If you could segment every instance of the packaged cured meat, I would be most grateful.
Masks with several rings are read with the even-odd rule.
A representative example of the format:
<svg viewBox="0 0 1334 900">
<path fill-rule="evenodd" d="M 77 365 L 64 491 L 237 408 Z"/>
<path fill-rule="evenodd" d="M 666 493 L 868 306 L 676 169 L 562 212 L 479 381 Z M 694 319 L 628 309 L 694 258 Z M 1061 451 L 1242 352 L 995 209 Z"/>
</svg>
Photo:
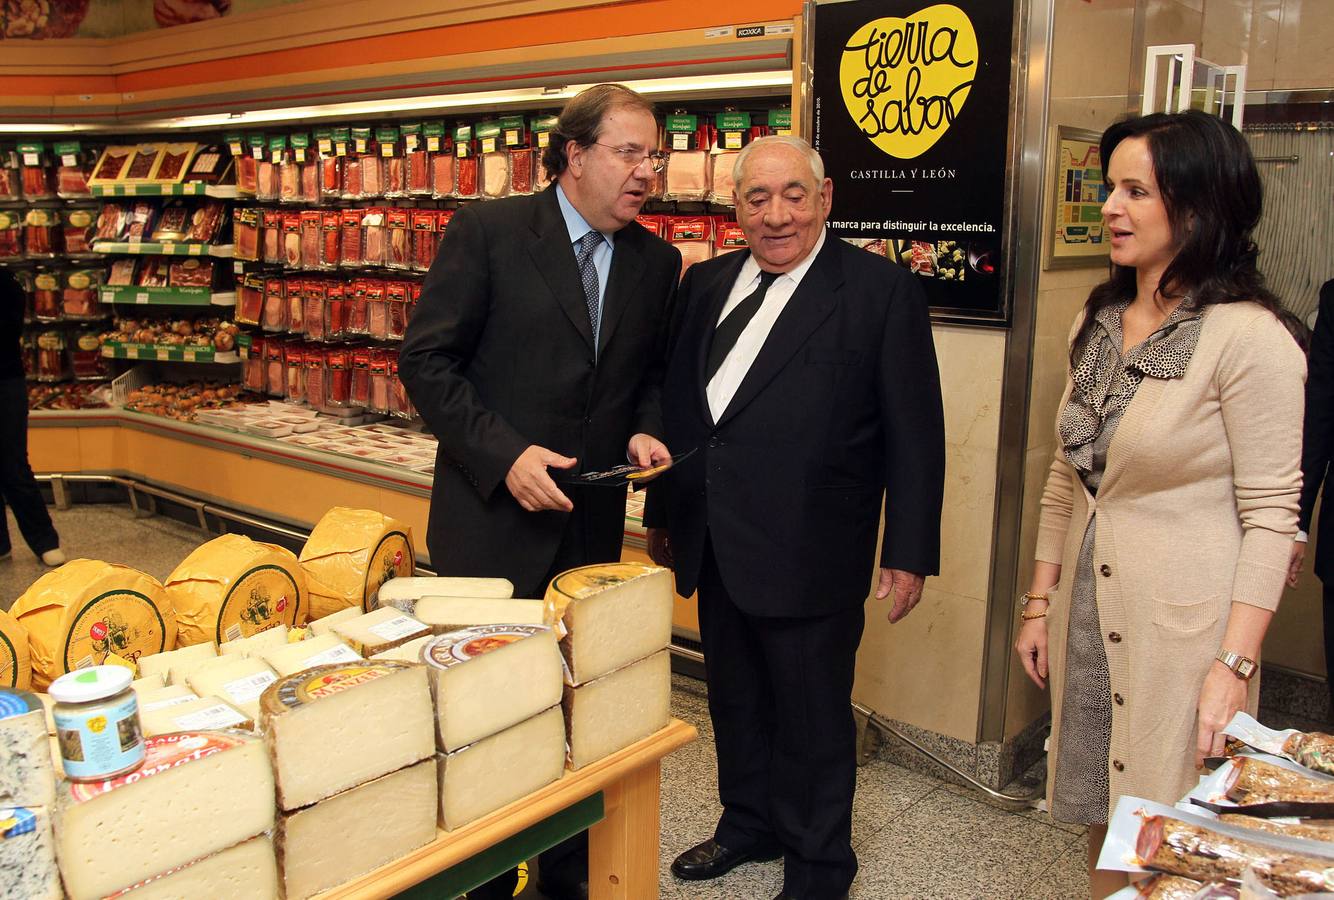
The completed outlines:
<svg viewBox="0 0 1334 900">
<path fill-rule="evenodd" d="M 251 340 L 250 350 L 244 361 L 243 374 L 243 385 L 246 389 L 260 393 L 264 393 L 267 388 L 265 377 L 266 373 L 267 361 L 265 355 L 265 342 L 262 337 L 254 336 Z"/>
<path fill-rule="evenodd" d="M 283 203 L 299 203 L 304 199 L 301 183 L 301 166 L 293 160 L 289 159 L 277 164 L 279 185 L 278 200 Z"/>
<path fill-rule="evenodd" d="M 153 175 L 153 180 L 158 182 L 179 183 L 185 179 L 191 161 L 197 149 L 198 145 L 194 143 L 173 143 L 164 146 L 156 169 Z"/>
<path fill-rule="evenodd" d="M 342 348 L 331 348 L 326 355 L 327 366 L 325 404 L 334 407 L 345 407 L 351 405 L 351 372 L 349 366 L 348 351 Z"/>
<path fill-rule="evenodd" d="M 400 208 L 391 208 L 386 211 L 386 221 L 388 238 L 384 264 L 389 268 L 406 270 L 411 268 L 409 227 L 411 214 L 409 210 Z"/>
<path fill-rule="evenodd" d="M 479 197 L 479 181 L 478 162 L 476 157 L 465 157 L 456 159 L 456 196 L 462 199 L 474 199 Z"/>
<path fill-rule="evenodd" d="M 105 241 L 116 242 L 122 239 L 128 220 L 128 212 L 123 204 L 115 202 L 108 202 L 103 204 L 98 217 L 95 235 L 95 241 Z"/>
<path fill-rule="evenodd" d="M 1143 818 L 1135 849 L 1140 864 L 1144 867 L 1206 882 L 1230 879 L 1239 881 L 1248 868 L 1267 887 L 1283 896 L 1321 892 L 1328 889 L 1325 872 L 1334 864 L 1333 859 L 1279 850 L 1261 843 L 1242 840 L 1192 823 L 1161 815 L 1150 815 Z"/>
<path fill-rule="evenodd" d="M 366 196 L 364 192 L 362 174 L 362 160 L 358 157 L 349 157 L 344 159 L 342 168 L 343 184 L 341 195 L 343 199 L 362 199 Z"/>
<path fill-rule="evenodd" d="M 129 146 L 119 146 L 113 145 L 104 148 L 93 170 L 90 180 L 90 184 L 109 184 L 119 180 L 123 175 L 134 152 L 134 148 Z"/>
<path fill-rule="evenodd" d="M 1283 754 L 1294 761 L 1311 769 L 1327 774 L 1334 775 L 1334 735 L 1315 732 L 1302 733 L 1298 732 L 1286 739 L 1282 748 Z"/>
<path fill-rule="evenodd" d="M 318 246 L 315 262 L 308 267 L 329 270 L 337 268 L 340 254 L 341 222 L 341 213 L 336 210 L 317 210 L 312 212 L 318 222 Z"/>
<path fill-rule="evenodd" d="M 92 207 L 74 207 L 64 211 L 64 223 L 62 229 L 64 252 L 70 256 L 90 255 L 94 253 L 92 245 L 96 232 L 97 209 Z"/>
<path fill-rule="evenodd" d="M 309 339 L 322 342 L 328 338 L 327 296 L 324 282 L 316 279 L 306 279 L 303 295 L 303 330 Z"/>
<path fill-rule="evenodd" d="M 335 156 L 321 156 L 319 160 L 319 194 L 322 199 L 336 199 L 343 197 L 343 158 Z"/>
<path fill-rule="evenodd" d="M 1225 781 L 1227 798 L 1243 808 L 1267 804 L 1316 805 L 1331 807 L 1330 811 L 1334 813 L 1334 780 L 1321 779 L 1283 768 L 1261 759 L 1250 757 L 1237 757 L 1230 761 L 1232 771 Z"/>
<path fill-rule="evenodd" d="M 0 201 L 14 201 L 22 199 L 21 179 L 17 164 L 16 157 L 9 153 L 0 153 Z"/>
<path fill-rule="evenodd" d="M 480 154 L 479 163 L 481 172 L 482 196 L 487 199 L 497 199 L 508 195 L 510 178 L 510 154 L 504 150 L 500 151 Z"/>
<path fill-rule="evenodd" d="M 295 341 L 289 341 L 284 346 L 283 351 L 285 397 L 300 401 L 306 399 L 305 384 L 305 357 L 304 348 Z"/>
<path fill-rule="evenodd" d="M 384 160 L 385 186 L 384 196 L 388 198 L 400 198 L 408 196 L 408 180 L 407 161 L 405 157 L 395 155 Z"/>
<path fill-rule="evenodd" d="M 56 174 L 56 196 L 67 199 L 77 199 L 90 196 L 91 190 L 88 181 L 92 168 L 93 156 L 78 142 L 59 142 L 54 148 L 57 163 Z"/>
<path fill-rule="evenodd" d="M 325 358 L 323 349 L 307 347 L 304 354 L 303 391 L 303 398 L 313 405 L 324 405 L 327 388 L 325 373 Z"/>
<path fill-rule="evenodd" d="M 437 221 L 436 210 L 413 210 L 411 217 L 412 233 L 412 259 L 411 268 L 416 271 L 428 271 L 434 258 L 437 246 L 436 239 L 436 229 Z"/>
<path fill-rule="evenodd" d="M 145 182 L 151 180 L 155 171 L 164 148 L 162 144 L 145 143 L 135 147 L 128 166 L 121 176 L 121 181 L 132 182 Z"/>
<path fill-rule="evenodd" d="M 344 338 L 347 334 L 347 322 L 349 302 L 346 295 L 347 285 L 340 281 L 330 281 L 327 285 L 326 289 L 328 316 L 327 328 L 329 340 L 336 340 Z"/>
<path fill-rule="evenodd" d="M 667 239 L 682 253 L 682 276 L 691 264 L 712 258 L 714 246 L 713 241 L 713 218 L 708 216 L 673 216 L 667 218 Z"/>
<path fill-rule="evenodd" d="M 106 314 L 100 300 L 101 271 L 97 269 L 77 269 L 65 271 L 62 288 L 62 311 L 65 318 L 83 320 L 102 318 Z"/>
<path fill-rule="evenodd" d="M 301 181 L 300 198 L 306 202 L 319 202 L 320 196 L 320 171 L 319 162 L 312 161 L 301 164 Z"/>
<path fill-rule="evenodd" d="M 203 201 L 191 214 L 186 240 L 192 242 L 213 243 L 222 232 L 222 226 L 226 210 L 225 204 L 220 200 L 210 198 Z"/>
<path fill-rule="evenodd" d="M 382 207 L 372 207 L 362 211 L 362 264 L 377 266 L 385 264 L 388 254 L 386 210 Z"/>
<path fill-rule="evenodd" d="M 237 175 L 237 191 L 240 196 L 256 196 L 258 184 L 258 161 L 252 156 L 248 154 L 243 154 L 235 157 L 235 163 Z"/>
<path fill-rule="evenodd" d="M 284 259 L 283 250 L 283 215 L 281 211 L 276 209 L 266 208 L 261 211 L 262 260 L 267 264 L 282 264 Z"/>
<path fill-rule="evenodd" d="M 747 247 L 748 243 L 743 230 L 736 221 L 725 221 L 716 224 L 715 229 L 716 234 L 715 243 L 716 250 L 715 255 L 720 255 L 733 250 Z"/>
<path fill-rule="evenodd" d="M 262 320 L 261 325 L 265 332 L 281 332 L 286 330 L 287 326 L 286 314 L 287 310 L 286 289 L 286 282 L 281 278 L 272 277 L 265 280 L 265 287 Z"/>
<path fill-rule="evenodd" d="M 64 336 L 58 331 L 46 331 L 37 336 L 37 364 L 35 380 L 47 382 L 63 381 L 68 375 Z"/>
<path fill-rule="evenodd" d="M 665 179 L 664 199 L 678 201 L 704 201 L 709 193 L 708 170 L 708 152 L 701 150 L 677 151 L 673 150 L 668 157 Z"/>
<path fill-rule="evenodd" d="M 455 156 L 451 153 L 436 153 L 431 155 L 431 195 L 435 198 L 447 198 L 456 196 L 455 171 Z"/>
<path fill-rule="evenodd" d="M 367 332 L 372 338 L 383 340 L 388 339 L 388 313 L 385 281 L 377 279 L 365 279 L 368 320 Z"/>
<path fill-rule="evenodd" d="M 368 289 L 368 279 L 360 278 L 352 282 L 350 299 L 351 303 L 351 309 L 347 324 L 347 330 L 349 334 L 358 335 L 365 335 L 369 333 Z"/>
<path fill-rule="evenodd" d="M 536 155 L 536 151 L 531 149 L 513 149 L 509 151 L 510 157 L 510 179 L 509 190 L 510 194 L 524 195 L 533 193 L 533 178 Z"/>
<path fill-rule="evenodd" d="M 358 267 L 362 265 L 363 257 L 362 231 L 361 224 L 363 211 L 356 209 L 344 209 L 341 214 L 341 242 L 340 265 L 344 267 Z"/>
<path fill-rule="evenodd" d="M 706 199 L 710 202 L 723 205 L 734 205 L 733 193 L 734 189 L 733 170 L 734 164 L 739 152 L 733 151 L 712 153 L 709 160 L 710 170 L 709 181 L 710 187 Z"/>
<path fill-rule="evenodd" d="M 359 348 L 351 351 L 351 386 L 350 397 L 352 406 L 368 407 L 370 401 L 371 388 L 370 365 L 371 351 L 366 348 Z"/>
<path fill-rule="evenodd" d="M 136 201 L 129 207 L 128 222 L 125 229 L 125 239 L 131 242 L 146 241 L 151 235 L 157 209 L 150 201 Z"/>
<path fill-rule="evenodd" d="M 394 416 L 407 419 L 415 417 L 416 411 L 411 402 L 404 384 L 399 377 L 399 361 L 397 352 L 390 352 L 388 364 L 389 368 L 390 406 L 389 412 Z"/>
<path fill-rule="evenodd" d="M 198 149 L 187 170 L 186 181 L 219 184 L 223 183 L 234 170 L 234 163 L 228 151 L 219 145 L 208 145 Z"/>
<path fill-rule="evenodd" d="M 1330 842 L 1334 842 L 1334 824 L 1312 820 L 1283 820 L 1269 819 L 1234 813 L 1219 814 L 1219 822 L 1274 834 Z"/>
<path fill-rule="evenodd" d="M 284 343 L 273 339 L 265 341 L 265 391 L 271 396 L 283 397 L 286 392 L 285 380 L 286 370 L 284 363 Z"/>
<path fill-rule="evenodd" d="M 402 281 L 390 281 L 386 285 L 387 318 L 386 337 L 391 340 L 402 340 L 406 331 L 409 289 L 408 284 Z"/>
<path fill-rule="evenodd" d="M 234 258 L 245 261 L 258 261 L 260 246 L 260 209 L 253 207 L 243 207 L 236 210 L 233 219 L 233 232 Z"/>
<path fill-rule="evenodd" d="M 69 353 L 72 375 L 76 381 L 97 381 L 106 379 L 111 375 L 101 354 L 101 346 L 97 333 L 85 332 L 77 335 Z"/>
<path fill-rule="evenodd" d="M 33 316 L 38 321 L 58 321 L 61 317 L 61 288 L 62 276 L 58 270 L 40 268 L 34 273 L 32 290 Z"/>
<path fill-rule="evenodd" d="M 237 285 L 237 302 L 235 316 L 237 323 L 258 326 L 261 322 L 264 306 L 264 281 L 258 274 L 247 273 Z"/>
<path fill-rule="evenodd" d="M 361 196 L 365 198 L 376 198 L 384 196 L 385 184 L 384 160 L 372 155 L 360 157 L 361 169 L 361 183 L 362 187 Z"/>
<path fill-rule="evenodd" d="M 25 257 L 30 258 L 48 258 L 56 256 L 62 250 L 60 225 L 61 221 L 60 211 L 55 209 L 31 208 L 24 215 L 24 237 Z"/>
<path fill-rule="evenodd" d="M 182 200 L 174 200 L 166 203 L 160 211 L 155 222 L 150 236 L 154 241 L 165 242 L 176 242 L 184 240 L 188 234 L 191 211 Z"/>
<path fill-rule="evenodd" d="M 127 286 L 135 283 L 139 259 L 134 258 L 113 260 L 106 283 L 110 285 L 121 286 Z"/>
<path fill-rule="evenodd" d="M 304 331 L 304 303 L 305 283 L 301 280 L 290 280 L 286 282 L 287 310 L 287 331 L 295 333 Z"/>
<path fill-rule="evenodd" d="M 0 260 L 15 260 L 23 257 L 23 247 L 22 236 L 23 232 L 21 218 L 14 210 L 0 210 Z"/>
<path fill-rule="evenodd" d="M 407 193 L 411 196 L 430 196 L 432 191 L 430 154 L 422 147 L 408 154 L 406 159 L 407 171 Z"/>
<path fill-rule="evenodd" d="M 308 270 L 315 270 L 321 268 L 322 230 L 323 213 L 319 210 L 305 210 L 300 213 L 300 263 L 302 268 Z"/>
<path fill-rule="evenodd" d="M 137 271 L 137 285 L 148 287 L 167 287 L 168 266 L 163 257 L 157 256 L 144 257 Z"/>
<path fill-rule="evenodd" d="M 278 166 L 268 160 L 261 159 L 257 163 L 256 186 L 255 196 L 261 201 L 274 201 L 280 198 L 280 187 Z"/>
<path fill-rule="evenodd" d="M 31 200 L 48 199 L 55 196 L 48 157 L 44 142 L 22 142 L 17 145 L 20 167 L 20 177 L 24 198 Z"/>
<path fill-rule="evenodd" d="M 283 257 L 283 265 L 289 269 L 300 269 L 302 260 L 301 231 L 301 218 L 300 213 L 293 211 L 282 213 Z"/>
<path fill-rule="evenodd" d="M 169 268 L 168 282 L 171 287 L 212 287 L 214 282 L 215 265 L 212 260 L 198 257 L 185 257 L 187 258 L 172 261 Z"/>
<path fill-rule="evenodd" d="M 390 413 L 390 393 L 387 356 L 384 350 L 372 350 L 369 357 L 369 373 L 370 387 L 369 402 L 366 407 L 374 412 L 385 414 Z"/>
</svg>

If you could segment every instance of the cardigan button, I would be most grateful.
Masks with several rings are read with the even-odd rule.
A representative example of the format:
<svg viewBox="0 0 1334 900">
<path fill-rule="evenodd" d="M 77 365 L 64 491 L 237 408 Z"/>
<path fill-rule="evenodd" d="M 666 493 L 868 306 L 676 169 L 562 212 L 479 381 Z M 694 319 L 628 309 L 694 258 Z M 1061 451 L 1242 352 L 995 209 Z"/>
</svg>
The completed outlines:
<svg viewBox="0 0 1334 900">
<path fill-rule="evenodd" d="M 1110 566 L 1104 564 L 1101 565 L 1099 570 L 1101 575 L 1105 577 L 1110 577 L 1112 573 Z"/>
<path fill-rule="evenodd" d="M 1123 772 L 1125 768 L 1124 764 L 1119 760 L 1113 760 L 1112 763 L 1114 769 L 1118 772 Z"/>
<path fill-rule="evenodd" d="M 1124 698 L 1118 693 L 1113 695 L 1114 702 L 1119 706 L 1124 704 Z"/>
<path fill-rule="evenodd" d="M 1108 639 L 1113 643 L 1120 643 L 1122 640 L 1122 636 L 1117 632 L 1112 632 L 1108 634 Z"/>
</svg>

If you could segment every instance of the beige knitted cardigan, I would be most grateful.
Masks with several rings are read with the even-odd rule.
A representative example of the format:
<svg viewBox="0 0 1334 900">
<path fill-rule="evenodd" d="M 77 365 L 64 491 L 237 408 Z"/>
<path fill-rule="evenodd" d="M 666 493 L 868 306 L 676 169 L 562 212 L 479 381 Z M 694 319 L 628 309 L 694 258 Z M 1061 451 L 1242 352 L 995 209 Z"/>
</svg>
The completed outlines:
<svg viewBox="0 0 1334 900">
<path fill-rule="evenodd" d="M 1095 501 L 1058 448 L 1042 498 L 1036 559 L 1062 565 L 1062 583 L 1052 592 L 1047 624 L 1053 721 L 1051 760 L 1059 747 L 1070 590 L 1085 527 L 1096 508 L 1098 526 L 1092 573 L 1114 700 L 1108 769 L 1112 809 L 1122 794 L 1172 804 L 1195 784 L 1196 705 L 1203 680 L 1222 641 L 1232 602 L 1276 609 L 1282 591 L 1298 508 L 1305 360 L 1291 336 L 1272 314 L 1253 302 L 1208 307 L 1192 359 L 1181 379 L 1143 378 L 1108 449 L 1106 469 Z M 1249 708 L 1253 714 L 1258 698 L 1258 678 L 1250 685 Z M 1072 392 L 1068 378 L 1061 409 Z"/>
</svg>

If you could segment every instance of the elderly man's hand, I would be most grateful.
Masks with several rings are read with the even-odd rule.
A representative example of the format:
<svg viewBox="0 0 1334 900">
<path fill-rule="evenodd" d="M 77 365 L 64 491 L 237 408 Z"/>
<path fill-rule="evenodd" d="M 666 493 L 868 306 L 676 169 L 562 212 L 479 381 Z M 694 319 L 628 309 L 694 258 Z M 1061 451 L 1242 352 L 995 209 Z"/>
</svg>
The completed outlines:
<svg viewBox="0 0 1334 900">
<path fill-rule="evenodd" d="M 894 599 L 888 619 L 891 624 L 898 622 L 914 609 L 920 600 L 926 576 L 897 569 L 881 567 L 879 581 L 876 593 L 876 599 L 881 600 L 893 593 Z"/>
</svg>

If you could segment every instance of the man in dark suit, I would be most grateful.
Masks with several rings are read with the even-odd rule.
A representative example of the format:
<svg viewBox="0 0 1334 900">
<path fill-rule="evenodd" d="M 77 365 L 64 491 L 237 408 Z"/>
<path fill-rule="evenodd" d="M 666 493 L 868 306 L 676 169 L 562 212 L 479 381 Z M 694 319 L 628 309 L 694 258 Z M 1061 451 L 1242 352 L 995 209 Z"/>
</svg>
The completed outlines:
<svg viewBox="0 0 1334 900">
<path fill-rule="evenodd" d="M 564 489 L 553 476 L 606 469 L 630 460 L 645 466 L 671 458 L 663 442 L 659 403 L 667 317 L 680 269 L 680 253 L 635 222 L 654 172 L 663 168 L 652 107 L 643 97 L 619 85 L 598 85 L 573 98 L 562 113 L 543 160 L 553 186 L 537 195 L 466 205 L 451 220 L 400 353 L 400 374 L 416 407 L 439 442 L 427 536 L 431 564 L 440 574 L 506 577 L 521 597 L 540 597 L 552 576 L 573 566 L 619 560 L 624 527 L 624 492 L 604 488 Z M 554 881 L 545 855 L 541 881 L 546 893 L 572 897 L 587 891 L 577 873 Z"/>
<path fill-rule="evenodd" d="M 1288 582 L 1296 588 L 1304 559 L 1315 506 L 1334 454 L 1334 279 L 1320 288 L 1318 313 L 1309 351 L 1302 457 L 1303 484 L 1299 510 L 1299 534 L 1294 542 Z M 1329 697 L 1326 720 L 1334 723 L 1334 511 L 1327 501 L 1322 508 L 1317 528 L 1316 549 L 1313 569 L 1323 585 L 1323 619 L 1325 656 Z"/>
<path fill-rule="evenodd" d="M 771 137 L 752 142 L 737 159 L 735 200 L 749 249 L 692 266 L 682 283 L 663 398 L 666 441 L 678 451 L 699 448 L 650 489 L 646 514 L 652 556 L 675 569 L 677 591 L 686 596 L 698 588 L 700 629 L 706 663 L 723 813 L 713 837 L 679 855 L 671 869 L 680 879 L 711 879 L 746 861 L 785 858 L 783 898 L 819 899 L 844 897 L 858 869 L 851 845 L 851 810 L 855 781 L 855 727 L 850 704 L 856 651 L 864 626 L 864 603 L 873 581 L 882 498 L 885 522 L 876 598 L 895 597 L 889 619 L 897 622 L 918 603 L 925 575 L 937 573 L 944 464 L 943 416 L 936 360 L 924 296 L 910 273 L 824 233 L 833 192 L 818 155 L 800 138 Z"/>
</svg>

